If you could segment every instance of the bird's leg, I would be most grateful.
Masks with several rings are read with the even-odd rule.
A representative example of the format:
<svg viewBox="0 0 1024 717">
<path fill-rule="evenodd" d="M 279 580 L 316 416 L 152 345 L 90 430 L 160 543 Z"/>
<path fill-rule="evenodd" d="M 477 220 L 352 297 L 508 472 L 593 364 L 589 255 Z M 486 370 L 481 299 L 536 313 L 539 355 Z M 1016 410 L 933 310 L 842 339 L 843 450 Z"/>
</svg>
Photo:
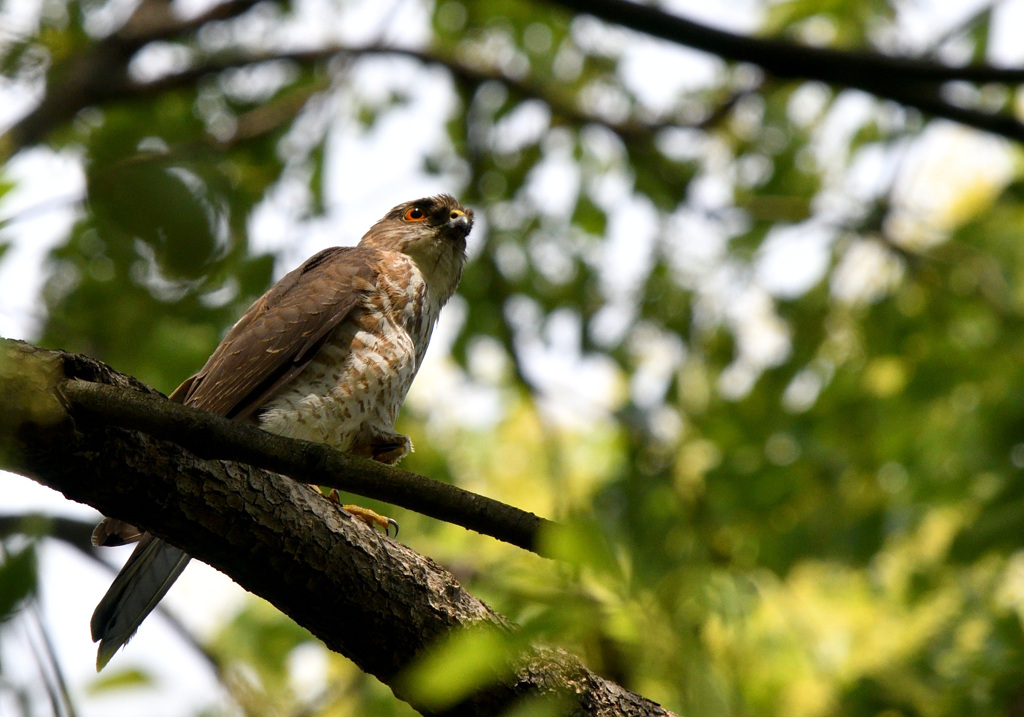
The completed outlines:
<svg viewBox="0 0 1024 717">
<path fill-rule="evenodd" d="M 394 465 L 412 450 L 412 442 L 407 436 L 399 434 L 373 436 L 370 440 L 350 448 L 348 453 L 390 465 Z M 389 517 L 383 516 L 369 509 L 354 505 L 341 505 L 337 490 L 332 489 L 328 498 L 347 512 L 358 518 L 372 527 L 376 526 L 381 528 L 387 536 L 391 527 L 395 528 L 397 538 L 399 526 L 397 522 Z"/>
<path fill-rule="evenodd" d="M 398 535 L 399 525 L 394 519 L 381 515 L 370 509 L 352 504 L 341 504 L 339 492 L 335 489 L 332 489 L 327 497 L 333 503 L 337 505 L 343 510 L 372 527 L 379 527 L 384 531 L 386 535 L 390 535 L 389 530 L 392 526 L 395 530 L 395 538 Z"/>
<path fill-rule="evenodd" d="M 412 442 L 407 436 L 398 434 L 378 435 L 365 442 L 350 448 L 348 453 L 390 465 L 394 465 L 412 451 Z"/>
</svg>

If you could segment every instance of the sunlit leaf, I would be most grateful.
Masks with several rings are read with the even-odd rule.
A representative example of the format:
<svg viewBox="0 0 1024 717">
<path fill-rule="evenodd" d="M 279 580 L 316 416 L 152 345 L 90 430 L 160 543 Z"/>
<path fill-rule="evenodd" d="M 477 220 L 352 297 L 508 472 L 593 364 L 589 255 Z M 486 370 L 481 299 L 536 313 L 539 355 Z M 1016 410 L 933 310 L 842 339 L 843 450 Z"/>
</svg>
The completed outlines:
<svg viewBox="0 0 1024 717">
<path fill-rule="evenodd" d="M 107 669 L 93 679 L 88 686 L 87 689 L 90 694 L 98 695 L 150 686 L 155 683 L 154 676 L 147 671 L 137 668 L 126 668 L 117 670 Z"/>
<path fill-rule="evenodd" d="M 584 565 L 608 576 L 621 576 L 621 570 L 610 543 L 597 524 L 589 520 L 579 518 L 549 529 L 540 537 L 544 552 L 574 565 Z"/>
<path fill-rule="evenodd" d="M 401 680 L 404 687 L 419 700 L 435 709 L 442 710 L 456 704 L 461 700 L 476 691 L 500 680 L 510 672 L 511 662 L 516 653 L 516 641 L 509 635 L 492 628 L 467 629 L 451 634 L 411 666 Z"/>
</svg>

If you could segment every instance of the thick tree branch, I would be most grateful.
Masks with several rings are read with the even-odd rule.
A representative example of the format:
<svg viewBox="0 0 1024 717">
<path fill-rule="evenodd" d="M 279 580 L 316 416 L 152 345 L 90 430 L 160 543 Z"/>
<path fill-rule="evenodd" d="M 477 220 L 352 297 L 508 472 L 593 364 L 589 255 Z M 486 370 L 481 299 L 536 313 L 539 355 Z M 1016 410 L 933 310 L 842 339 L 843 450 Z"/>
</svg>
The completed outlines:
<svg viewBox="0 0 1024 717">
<path fill-rule="evenodd" d="M 60 383 L 57 389 L 72 415 L 79 420 L 96 420 L 115 426 L 139 430 L 158 438 L 172 441 L 203 458 L 238 461 L 286 475 L 303 483 L 333 488 L 380 500 L 476 531 L 538 553 L 538 540 L 542 531 L 554 527 L 550 521 L 495 500 L 391 466 L 343 454 L 323 444 L 286 438 L 169 401 L 161 397 L 88 381 L 73 380 Z"/>
<path fill-rule="evenodd" d="M 474 628 L 515 635 L 515 625 L 464 590 L 445 569 L 350 517 L 309 487 L 276 474 L 234 462 L 205 460 L 179 446 L 141 432 L 74 415 L 60 397 L 59 388 L 70 379 L 82 379 L 154 394 L 136 381 L 85 357 L 40 349 L 18 342 L 0 340 L 0 394 L 6 398 L 0 417 L 0 465 L 33 478 L 103 512 L 136 523 L 231 576 L 246 589 L 264 597 L 334 649 L 386 683 L 423 714 L 495 715 L 524 698 L 555 699 L 565 713 L 579 715 L 668 715 L 661 707 L 590 672 L 574 657 L 557 648 L 529 646 L 517 652 L 494 684 L 444 708 L 424 701 L 402 679 L 403 669 L 455 630 Z"/>
</svg>

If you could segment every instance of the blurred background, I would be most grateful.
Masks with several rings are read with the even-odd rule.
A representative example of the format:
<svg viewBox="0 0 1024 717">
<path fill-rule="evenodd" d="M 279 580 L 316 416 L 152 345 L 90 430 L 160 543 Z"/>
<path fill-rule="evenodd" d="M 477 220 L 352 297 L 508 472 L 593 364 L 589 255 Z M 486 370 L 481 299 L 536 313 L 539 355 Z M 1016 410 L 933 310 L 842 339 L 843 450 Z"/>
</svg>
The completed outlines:
<svg viewBox="0 0 1024 717">
<path fill-rule="evenodd" d="M 1 0 L 0 13 L 0 335 L 89 354 L 167 393 L 202 365 L 224 331 L 270 283 L 322 247 L 352 243 L 394 204 L 449 191 L 477 212 L 464 279 L 443 317 L 398 425 L 417 447 L 402 466 L 566 523 L 555 562 L 391 506 L 372 505 L 402 523 L 401 540 L 452 570 L 469 590 L 521 625 L 529 639 L 561 645 L 608 678 L 688 716 L 1024 715 L 1024 171 L 1019 144 L 838 85 L 778 77 L 537 0 L 174 0 Z M 0 715 L 411 715 L 385 687 L 212 569 L 194 563 L 130 645 L 96 676 L 87 619 L 126 553 L 87 548 L 95 513 L 16 475 L 0 474 Z M 1021 66 L 1024 1 L 926 0 L 671 0 L 658 6 L 679 16 L 744 35 L 945 62 Z M 1016 87 L 960 82 L 942 88 L 953 104 L 1014 118 L 1024 113 Z M 449 684 L 487 654 L 448 660 Z"/>
</svg>

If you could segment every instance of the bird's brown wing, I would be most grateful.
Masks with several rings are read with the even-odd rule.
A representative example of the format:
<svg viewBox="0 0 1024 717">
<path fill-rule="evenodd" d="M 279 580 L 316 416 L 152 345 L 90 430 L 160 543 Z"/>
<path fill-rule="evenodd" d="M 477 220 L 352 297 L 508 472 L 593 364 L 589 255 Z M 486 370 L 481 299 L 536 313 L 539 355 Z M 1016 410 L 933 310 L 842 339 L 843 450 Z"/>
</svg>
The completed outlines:
<svg viewBox="0 0 1024 717">
<path fill-rule="evenodd" d="M 320 252 L 286 275 L 255 303 L 230 330 L 200 372 L 188 379 L 171 395 L 171 399 L 236 419 L 245 419 L 266 402 L 275 392 L 301 372 L 332 332 L 352 311 L 373 286 L 378 256 L 376 251 L 363 247 L 335 247 Z"/>
</svg>

